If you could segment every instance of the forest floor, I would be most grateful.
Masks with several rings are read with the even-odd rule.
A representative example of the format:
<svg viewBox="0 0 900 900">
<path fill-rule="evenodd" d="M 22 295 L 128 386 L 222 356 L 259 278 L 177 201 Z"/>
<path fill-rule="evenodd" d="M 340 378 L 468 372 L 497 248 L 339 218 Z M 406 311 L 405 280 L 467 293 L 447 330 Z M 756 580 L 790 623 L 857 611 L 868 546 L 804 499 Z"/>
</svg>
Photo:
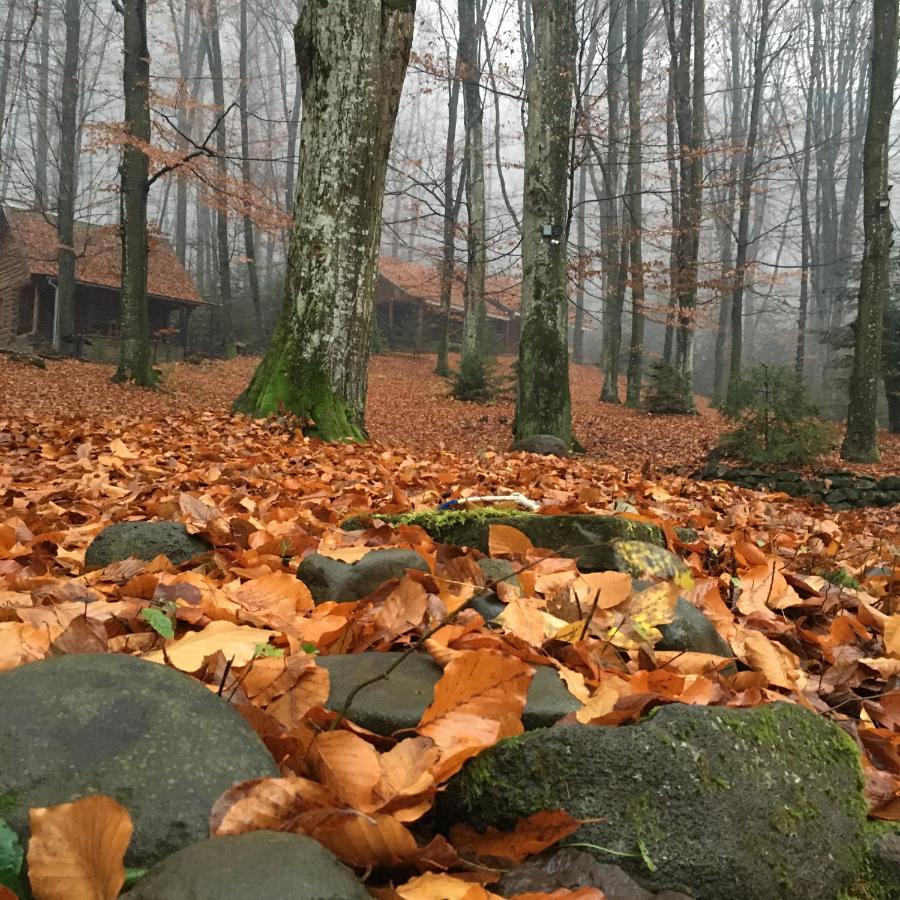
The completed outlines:
<svg viewBox="0 0 900 900">
<path fill-rule="evenodd" d="M 292 778 L 246 782 L 226 795 L 229 833 L 289 825 L 299 808 L 320 823 L 307 832 L 359 870 L 384 871 L 385 866 L 467 868 L 445 839 L 439 861 L 406 827 L 433 804 L 439 788 L 470 756 L 517 731 L 533 665 L 555 667 L 581 706 L 574 717 L 581 723 L 622 725 L 662 702 L 745 707 L 786 699 L 831 718 L 852 735 L 865 754 L 866 797 L 872 817 L 900 821 L 900 527 L 896 508 L 838 511 L 721 482 L 697 482 L 677 472 L 700 465 L 722 425 L 705 405 L 697 417 L 662 418 L 597 402 L 600 374 L 587 366 L 571 370 L 576 430 L 588 453 L 566 461 L 509 452 L 513 397 L 483 407 L 453 402 L 430 357 L 385 356 L 372 363 L 368 445 L 327 444 L 300 436 L 282 421 L 253 421 L 231 414 L 231 403 L 252 375 L 255 359 L 164 367 L 163 387 L 153 392 L 109 384 L 112 367 L 68 361 L 50 362 L 44 371 L 0 357 L 0 673 L 62 653 L 120 652 L 169 663 L 239 703 Z M 497 586 L 506 607 L 496 629 L 466 605 L 484 584 L 478 550 L 443 546 L 415 526 L 343 531 L 349 516 L 436 508 L 446 497 L 524 491 L 549 513 L 619 514 L 660 526 L 673 553 L 625 542 L 657 583 L 638 593 L 627 573 L 579 573 L 574 560 L 539 549 L 515 528 L 492 526 L 488 555 L 512 563 L 521 586 Z M 314 657 L 410 647 L 423 647 L 443 664 L 444 704 L 391 750 L 323 709 L 330 685 Z M 351 562 L 387 545 L 423 554 L 430 572 L 410 572 L 359 602 L 314 602 L 297 569 L 312 552 Z M 92 570 L 85 563 L 88 546 L 109 523 L 153 519 L 181 521 L 216 550 L 182 566 L 129 559 Z M 655 625 L 670 622 L 681 591 L 731 644 L 741 669 L 734 677 L 721 670 L 729 661 L 702 653 L 658 651 Z M 401 894 L 404 899 L 496 896 L 453 878 L 454 890 L 427 881 Z M 570 833 L 579 823 L 569 817 L 536 847 L 530 818 L 523 825 L 531 854 Z M 43 859 L 33 836 L 27 859 L 30 873 L 49 868 L 60 877 L 59 853 Z M 900 472 L 900 442 L 885 435 L 882 471 Z M 122 886 L 120 856 L 103 848 L 117 886 L 110 897 Z M 104 835 L 95 820 L 87 827 L 77 820 L 70 832 Z M 78 803 L 51 808 L 54 815 L 76 816 Z M 75 896 L 68 882 L 48 900 Z"/>
<path fill-rule="evenodd" d="M 246 387 L 258 360 L 250 358 L 163 366 L 164 380 L 161 391 L 149 392 L 109 383 L 111 367 L 74 361 L 49 362 L 46 371 L 0 358 L 0 416 L 93 420 L 165 417 L 182 414 L 221 415 L 228 412 L 235 397 Z M 462 403 L 452 398 L 448 381 L 434 374 L 434 356 L 389 354 L 371 360 L 367 426 L 375 443 L 422 454 L 443 450 L 464 454 L 508 451 L 512 442 L 511 430 L 514 413 L 514 388 L 510 377 L 512 358 L 500 359 L 498 371 L 508 388 L 491 404 Z M 602 377 L 595 367 L 573 364 L 571 372 L 574 430 L 590 461 L 646 470 L 689 472 L 701 466 L 726 425 L 704 397 L 697 397 L 698 416 L 653 416 L 644 412 L 598 401 Z M 819 460 L 820 467 L 841 467 L 881 474 L 900 474 L 900 436 L 883 431 L 879 438 L 883 458 L 877 466 L 846 465 L 835 451 Z"/>
</svg>

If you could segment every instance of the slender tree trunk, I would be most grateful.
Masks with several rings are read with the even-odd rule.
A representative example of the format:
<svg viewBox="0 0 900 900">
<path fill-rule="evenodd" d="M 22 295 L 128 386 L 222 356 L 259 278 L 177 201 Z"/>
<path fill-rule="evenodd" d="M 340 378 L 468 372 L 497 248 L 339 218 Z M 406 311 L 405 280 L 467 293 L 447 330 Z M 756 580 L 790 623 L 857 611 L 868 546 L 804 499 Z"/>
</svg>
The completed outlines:
<svg viewBox="0 0 900 900">
<path fill-rule="evenodd" d="M 7 106 L 11 67 L 13 39 L 13 33 L 17 8 L 17 0 L 9 0 L 9 4 L 2 34 L 2 43 L 0 43 L 0 81 L 0 152 L 2 149 L 8 115 Z"/>
<path fill-rule="evenodd" d="M 248 52 L 249 41 L 247 0 L 240 0 L 239 98 L 242 158 L 242 178 L 245 191 L 250 192 L 252 186 L 249 127 L 249 107 Z M 245 204 L 243 219 L 243 231 L 245 254 L 258 346 L 262 348 L 264 337 L 261 302 L 253 221 L 249 211 L 249 198 Z"/>
<path fill-rule="evenodd" d="M 224 90 L 224 77 L 219 30 L 220 22 L 218 0 L 210 0 L 205 38 L 214 103 L 218 118 L 216 133 L 217 170 L 220 183 L 219 190 L 223 192 L 227 190 L 228 165 L 227 152 L 226 108 Z M 232 307 L 232 287 L 231 283 L 229 225 L 227 207 L 223 198 L 217 201 L 216 226 L 221 331 L 226 358 L 232 358 L 236 354 Z"/>
<path fill-rule="evenodd" d="M 481 66 L 479 60 L 479 32 L 482 27 L 481 16 L 476 7 L 477 0 L 458 0 L 459 29 L 459 72 L 462 82 L 468 163 L 466 187 L 468 217 L 467 232 L 467 274 L 465 290 L 465 315 L 462 354 L 480 358 L 484 355 L 486 324 L 485 287 L 487 266 L 486 251 L 486 210 L 482 97 L 481 92 Z"/>
<path fill-rule="evenodd" d="M 642 386 L 644 330 L 645 321 L 644 310 L 645 295 L 642 238 L 642 118 L 641 99 L 645 41 L 649 18 L 648 0 L 628 0 L 626 12 L 626 44 L 628 79 L 629 123 L 629 150 L 625 197 L 625 208 L 627 213 L 632 307 L 631 335 L 629 356 L 626 401 L 630 407 L 640 406 Z"/>
<path fill-rule="evenodd" d="M 601 204 L 602 238 L 604 262 L 604 294 L 605 304 L 604 327 L 604 358 L 606 364 L 600 399 L 605 402 L 620 403 L 619 382 L 622 334 L 622 316 L 624 301 L 624 273 L 622 269 L 622 248 L 626 241 L 623 232 L 624 216 L 620 217 L 621 202 L 618 196 L 621 182 L 620 175 L 621 103 L 624 38 L 625 0 L 610 0 L 608 8 L 609 22 L 609 37 L 607 49 L 608 148 L 603 180 L 605 197 Z"/>
<path fill-rule="evenodd" d="M 150 144 L 151 132 L 149 99 L 150 71 L 145 0 L 123 0 L 121 5 L 124 22 L 124 56 L 123 79 L 125 102 L 125 121 L 131 140 L 126 144 L 121 165 L 121 225 L 122 245 L 121 348 L 119 365 L 114 381 L 133 381 L 140 386 L 152 386 L 156 380 L 152 367 L 147 294 L 148 262 L 147 208 L 149 162 L 144 148 Z"/>
<path fill-rule="evenodd" d="M 760 123 L 766 63 L 771 0 L 760 0 L 760 20 L 754 56 L 753 84 L 748 135 L 744 150 L 739 199 L 739 212 L 736 253 L 731 305 L 731 355 L 729 371 L 729 386 L 727 404 L 733 407 L 735 400 L 734 394 L 741 374 L 743 343 L 744 290 L 749 246 L 751 203 L 756 159 L 756 147 Z"/>
<path fill-rule="evenodd" d="M 705 116 L 705 0 L 681 0 L 679 28 L 677 34 L 673 0 L 667 15 L 670 50 L 675 77 L 675 115 L 681 149 L 679 184 L 680 219 L 677 226 L 678 242 L 674 275 L 677 283 L 678 325 L 675 335 L 675 368 L 684 385 L 683 412 L 694 412 L 692 388 L 693 376 L 693 352 L 698 285 L 699 238 L 702 213 L 704 124 Z"/>
<path fill-rule="evenodd" d="M 364 440 L 364 418 L 384 184 L 389 151 L 411 45 L 415 13 L 415 0 L 333 0 L 326 4 L 307 2 L 294 32 L 305 106 L 301 129 L 300 170 L 283 309 L 272 343 L 246 392 L 236 401 L 236 409 L 259 417 L 286 411 L 313 425 L 314 432 L 326 440 Z"/>
<path fill-rule="evenodd" d="M 585 285 L 588 266 L 588 254 L 586 244 L 586 214 L 585 207 L 587 195 L 587 183 L 588 179 L 587 168 L 588 164 L 585 160 L 579 170 L 577 199 L 578 207 L 576 215 L 577 227 L 577 249 L 578 253 L 577 276 L 577 287 L 573 336 L 573 357 L 575 362 L 581 365 L 584 361 L 584 325 L 586 296 Z"/>
<path fill-rule="evenodd" d="M 671 215 L 670 262 L 669 273 L 670 281 L 664 340 L 663 359 L 665 363 L 671 364 L 673 359 L 678 298 L 679 249 L 680 245 L 681 209 L 679 184 L 678 151 L 676 140 L 676 112 L 675 108 L 676 92 L 676 70 L 674 64 L 670 64 L 669 69 L 666 114 L 666 139 Z M 667 8 L 666 15 L 670 14 Z"/>
<path fill-rule="evenodd" d="M 75 277 L 76 259 L 74 243 L 75 209 L 77 190 L 77 161 L 76 154 L 80 48 L 81 0 L 66 0 L 64 15 L 66 34 L 61 90 L 57 232 L 58 236 L 58 282 L 56 297 L 58 323 L 54 333 L 58 340 L 70 340 L 75 329 Z"/>
<path fill-rule="evenodd" d="M 532 0 L 534 56 L 527 75 L 528 118 L 525 142 L 525 176 L 523 230 L 523 325 L 518 364 L 518 391 L 515 433 L 518 440 L 537 434 L 552 434 L 569 444 L 572 440 L 568 356 L 567 246 L 568 198 L 576 45 L 575 0 Z"/>
<path fill-rule="evenodd" d="M 37 210 L 47 211 L 51 204 L 49 182 L 49 149 L 50 137 L 49 92 L 50 16 L 50 3 L 45 1 L 41 7 L 41 33 L 39 49 L 39 61 L 37 115 L 38 120 L 35 139 L 35 203 Z"/>
<path fill-rule="evenodd" d="M 894 300 L 885 308 L 882 351 L 883 355 L 883 381 L 887 399 L 889 426 L 891 433 L 900 435 L 900 302 Z"/>
<path fill-rule="evenodd" d="M 437 353 L 436 374 L 443 377 L 450 376 L 449 355 L 449 332 L 450 328 L 452 291 L 455 265 L 455 237 L 457 216 L 456 212 L 457 206 L 454 201 L 454 174 L 460 81 L 455 73 L 450 88 L 447 141 L 445 147 L 444 183 L 443 252 L 441 271 L 441 322 Z M 459 73 L 459 60 L 457 60 L 456 73 Z"/>
<path fill-rule="evenodd" d="M 878 460 L 877 433 L 878 380 L 881 374 L 881 354 L 883 315 L 890 289 L 889 260 L 893 229 L 890 212 L 889 163 L 890 128 L 898 61 L 898 0 L 874 0 L 874 20 L 869 112 L 864 152 L 864 200 L 865 246 L 860 286 L 846 435 L 841 456 L 848 461 L 869 462 Z"/>
</svg>

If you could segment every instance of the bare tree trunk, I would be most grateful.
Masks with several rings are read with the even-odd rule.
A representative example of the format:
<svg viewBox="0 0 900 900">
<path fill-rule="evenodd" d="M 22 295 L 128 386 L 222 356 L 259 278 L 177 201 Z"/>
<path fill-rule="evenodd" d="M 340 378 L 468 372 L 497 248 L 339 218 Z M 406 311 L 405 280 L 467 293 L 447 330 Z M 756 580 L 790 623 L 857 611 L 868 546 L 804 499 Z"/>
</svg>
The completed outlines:
<svg viewBox="0 0 900 900">
<path fill-rule="evenodd" d="M 568 354 L 567 240 L 568 198 L 576 45 L 575 0 L 532 0 L 534 47 L 534 58 L 527 77 L 528 115 L 526 135 L 523 234 L 523 330 L 519 348 L 518 391 L 515 433 L 518 440 L 537 434 L 554 434 L 568 444 L 572 441 Z"/>
<path fill-rule="evenodd" d="M 204 23 L 207 54 L 214 101 L 218 117 L 216 132 L 216 143 L 217 165 L 220 191 L 226 191 L 228 174 L 227 155 L 226 107 L 224 92 L 224 78 L 219 31 L 220 21 L 218 0 L 211 0 L 207 11 L 208 21 Z M 222 338 L 226 357 L 231 359 L 236 353 L 233 320 L 228 211 L 225 202 L 221 199 L 217 202 L 216 219 L 216 231 L 220 306 Z"/>
<path fill-rule="evenodd" d="M 693 352 L 698 284 L 698 267 L 700 228 L 702 213 L 704 124 L 705 114 L 705 0 L 681 0 L 679 28 L 676 33 L 675 0 L 667 0 L 667 10 L 669 45 L 675 77 L 675 115 L 681 149 L 679 184 L 680 219 L 677 226 L 678 242 L 674 276 L 677 280 L 678 325 L 675 337 L 675 367 L 683 386 L 683 412 L 694 412 L 692 388 L 693 376 Z"/>
<path fill-rule="evenodd" d="M 50 3 L 46 0 L 41 7 L 41 33 L 39 49 L 39 60 L 36 140 L 35 151 L 35 205 L 38 210 L 48 210 L 51 205 L 49 183 L 49 139 L 50 129 L 49 106 L 49 64 L 50 42 Z"/>
<path fill-rule="evenodd" d="M 148 261 L 147 208 L 149 161 L 144 149 L 150 142 L 151 134 L 150 111 L 150 69 L 145 0 L 122 0 L 121 4 L 124 23 L 124 54 L 123 81 L 125 101 L 125 121 L 131 140 L 125 145 L 121 167 L 121 213 L 122 257 L 121 324 L 121 354 L 114 381 L 133 381 L 140 386 L 151 386 L 157 381 L 152 367 L 147 296 Z"/>
<path fill-rule="evenodd" d="M 56 292 L 57 326 L 54 330 L 55 350 L 60 350 L 59 341 L 70 340 L 75 329 L 75 278 L 76 258 L 74 244 L 75 206 L 77 191 L 77 164 L 76 149 L 78 125 L 77 121 L 79 82 L 81 0 L 66 0 L 64 11 L 66 35 L 61 91 L 57 228 L 58 240 L 58 284 Z"/>
<path fill-rule="evenodd" d="M 676 86 L 676 70 L 674 65 L 669 65 L 666 116 L 666 140 L 671 212 L 670 267 L 670 278 L 669 297 L 664 340 L 663 359 L 667 364 L 672 362 L 674 351 L 676 318 L 678 301 L 678 258 L 680 243 L 679 229 L 681 225 L 681 210 L 679 186 L 678 151 L 676 140 L 676 112 L 675 108 Z M 667 7 L 665 16 L 669 17 L 669 11 Z"/>
<path fill-rule="evenodd" d="M 577 223 L 577 250 L 578 254 L 577 273 L 577 287 L 573 336 L 573 357 L 575 362 L 580 364 L 584 362 L 584 325 L 586 294 L 585 287 L 587 264 L 586 229 L 586 214 L 585 207 L 587 195 L 587 185 L 588 177 L 587 168 L 588 164 L 586 160 L 581 166 L 578 174 L 577 211 L 575 215 Z"/>
<path fill-rule="evenodd" d="M 620 218 L 621 201 L 618 196 L 621 182 L 620 178 L 621 102 L 624 38 L 625 0 L 611 0 L 608 7 L 609 23 L 609 38 L 607 48 L 608 143 L 606 165 L 603 175 L 605 197 L 601 205 L 602 237 L 604 264 L 604 296 L 605 304 L 604 327 L 604 358 L 606 363 L 601 393 L 601 401 L 619 403 L 619 382 L 624 296 L 624 276 L 621 259 L 622 247 L 625 242 L 623 227 L 624 217 Z"/>
<path fill-rule="evenodd" d="M 756 157 L 756 147 L 760 124 L 764 79 L 767 68 L 766 60 L 771 6 L 771 0 L 760 0 L 760 19 L 754 56 L 753 83 L 748 134 L 744 150 L 739 199 L 739 210 L 735 272 L 732 288 L 731 311 L 731 353 L 727 404 L 733 406 L 735 401 L 734 394 L 740 378 L 743 352 L 744 289 L 749 247 L 751 203 Z"/>
<path fill-rule="evenodd" d="M 455 236 L 457 216 L 457 206 L 454 202 L 454 174 L 460 81 L 454 72 L 450 89 L 448 128 L 445 155 L 443 194 L 443 255 L 441 271 L 441 324 L 437 352 L 436 374 L 445 377 L 450 376 L 449 355 L 449 336 L 452 292 L 455 264 Z M 459 72 L 459 60 L 455 71 Z"/>
<path fill-rule="evenodd" d="M 898 0 L 874 0 L 873 43 L 869 109 L 864 154 L 864 200 L 865 246 L 861 277 L 855 335 L 855 347 L 846 435 L 842 448 L 842 457 L 848 461 L 869 462 L 878 460 L 877 431 L 878 382 L 881 374 L 881 361 L 883 317 L 890 289 L 889 260 L 893 229 L 890 212 L 889 162 L 890 128 L 898 61 Z"/>
<path fill-rule="evenodd" d="M 483 123 L 483 110 L 481 92 L 481 66 L 479 60 L 479 34 L 483 25 L 475 0 L 458 0 L 459 29 L 459 73 L 462 84 L 468 165 L 467 169 L 466 190 L 468 216 L 467 231 L 467 275 L 465 289 L 465 316 L 462 351 L 464 356 L 479 358 L 484 354 L 486 323 L 485 290 L 487 264 L 486 251 L 486 210 Z"/>
<path fill-rule="evenodd" d="M 248 194 L 252 186 L 249 131 L 248 86 L 248 46 L 249 42 L 247 0 L 240 0 L 239 98 L 242 158 L 242 178 L 245 190 Z M 245 205 L 243 220 L 243 231 L 245 255 L 253 307 L 257 341 L 261 350 L 264 337 L 256 248 L 253 224 L 249 208 Z M 249 200 L 244 203 L 249 204 Z"/>
<path fill-rule="evenodd" d="M 17 8 L 17 0 L 9 0 L 9 4 L 2 34 L 0 38 L 2 49 L 0 67 L 0 151 L 2 151 L 2 144 L 8 116 L 7 111 L 8 92 L 11 72 L 13 33 Z"/>
<path fill-rule="evenodd" d="M 627 212 L 632 308 L 631 334 L 628 370 L 626 403 L 632 407 L 640 406 L 642 385 L 644 328 L 645 322 L 644 309 L 645 295 L 642 238 L 642 113 L 641 102 L 644 49 L 649 18 L 648 0 L 627 0 L 626 19 L 626 47 L 628 79 L 629 123 L 629 149 L 625 196 L 625 208 Z"/>
<path fill-rule="evenodd" d="M 364 418 L 384 184 L 389 151 L 411 45 L 415 13 L 415 0 L 332 0 L 328 4 L 306 3 L 294 33 L 304 99 L 299 182 L 282 314 L 271 345 L 246 392 L 235 402 L 236 409 L 259 417 L 286 411 L 313 425 L 314 433 L 327 440 L 364 440 Z"/>
</svg>

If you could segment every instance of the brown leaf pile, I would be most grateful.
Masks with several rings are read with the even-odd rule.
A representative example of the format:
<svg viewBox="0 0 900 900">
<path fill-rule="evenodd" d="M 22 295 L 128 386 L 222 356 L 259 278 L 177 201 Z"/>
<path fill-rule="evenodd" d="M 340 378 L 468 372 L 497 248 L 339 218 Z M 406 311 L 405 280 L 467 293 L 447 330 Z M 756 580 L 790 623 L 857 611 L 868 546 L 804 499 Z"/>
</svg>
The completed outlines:
<svg viewBox="0 0 900 900">
<path fill-rule="evenodd" d="M 474 858 L 487 883 L 500 875 L 491 865 L 533 854 L 571 832 L 572 820 L 551 810 L 508 835 L 473 836 L 463 830 L 421 846 L 410 826 L 428 812 L 439 788 L 465 761 L 502 738 L 519 733 L 527 688 L 536 666 L 551 666 L 582 705 L 572 720 L 611 725 L 633 721 L 656 705 L 673 702 L 745 707 L 785 698 L 834 719 L 857 740 L 866 760 L 867 792 L 873 816 L 900 819 L 900 528 L 890 512 L 831 514 L 803 503 L 668 475 L 651 478 L 647 467 L 582 460 L 556 461 L 509 453 L 406 452 L 384 445 L 332 446 L 305 439 L 280 424 L 231 416 L 225 406 L 253 365 L 246 361 L 174 369 L 166 395 L 101 385 L 101 368 L 62 362 L 44 372 L 0 362 L 0 374 L 16 393 L 4 395 L 0 422 L 0 672 L 60 652 L 125 652 L 188 672 L 236 705 L 259 733 L 281 766 L 282 776 L 234 786 L 211 813 L 218 835 L 271 827 L 311 835 L 359 870 L 394 868 L 400 887 L 378 889 L 379 897 L 493 897 L 469 876 Z M 553 512 L 621 512 L 662 526 L 674 554 L 648 567 L 656 582 L 637 593 L 621 573 L 580 573 L 575 563 L 535 546 L 514 528 L 493 529 L 490 555 L 512 561 L 522 587 L 498 586 L 506 608 L 495 631 L 465 604 L 484 583 L 477 552 L 437 545 L 420 528 L 379 526 L 348 534 L 339 525 L 351 515 L 433 508 L 445 498 L 511 492 L 522 491 Z M 414 733 L 381 738 L 354 725 L 352 706 L 342 715 L 324 710 L 329 682 L 315 655 L 426 648 L 445 669 L 433 700 Z M 315 551 L 351 561 L 382 545 L 414 548 L 428 559 L 430 572 L 411 572 L 358 603 L 315 604 L 294 573 L 303 556 Z M 151 518 L 179 520 L 215 545 L 208 557 L 179 568 L 164 559 L 118 562 L 100 571 L 85 571 L 84 550 L 109 522 Z M 46 840 L 69 846 L 70 870 L 103 886 L 45 896 L 104 896 L 120 875 L 97 845 L 117 847 L 126 828 L 105 808 L 87 825 L 44 817 Z M 678 582 L 732 644 L 741 664 L 735 675 L 718 656 L 657 652 L 658 626 L 672 620 Z M 665 442 L 659 423 L 631 412 L 649 447 Z M 163 638 L 148 622 L 148 609 L 168 617 L 175 635 Z M 860 587 L 840 587 L 823 577 L 840 569 Z M 422 412 L 400 431 L 405 442 L 415 442 Z M 695 528 L 697 541 L 681 544 L 676 526 Z M 109 840 L 80 844 L 76 834 L 107 835 Z M 88 414 L 91 391 L 99 408 Z"/>
</svg>

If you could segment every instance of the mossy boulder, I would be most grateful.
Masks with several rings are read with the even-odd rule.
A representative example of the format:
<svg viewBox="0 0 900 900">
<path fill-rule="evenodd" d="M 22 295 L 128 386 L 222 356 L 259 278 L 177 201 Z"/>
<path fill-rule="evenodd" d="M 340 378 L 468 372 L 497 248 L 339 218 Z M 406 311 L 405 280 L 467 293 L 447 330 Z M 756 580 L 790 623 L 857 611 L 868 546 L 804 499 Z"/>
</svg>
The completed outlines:
<svg viewBox="0 0 900 900">
<path fill-rule="evenodd" d="M 506 826 L 542 810 L 563 808 L 578 818 L 595 820 L 581 827 L 572 840 L 592 844 L 601 860 L 621 864 L 648 890 L 680 890 L 702 900 L 799 900 L 805 898 L 835 900 L 856 881 L 868 856 L 864 831 L 866 814 L 859 754 L 851 739 L 837 726 L 797 706 L 781 703 L 749 710 L 674 705 L 661 708 L 638 725 L 621 727 L 568 726 L 531 732 L 498 744 L 467 764 L 440 799 L 439 814 L 444 825 L 464 821 L 477 827 Z M 602 848 L 627 856 L 608 856 Z"/>
<path fill-rule="evenodd" d="M 220 837 L 204 840 L 179 851 L 156 866 L 125 895 L 130 900 L 248 900 L 252 898 L 290 898 L 294 900 L 368 900 L 369 895 L 350 869 L 313 839 L 299 835 L 270 831 L 256 831 L 236 837 Z"/>
<path fill-rule="evenodd" d="M 620 568 L 612 543 L 619 540 L 646 542 L 665 547 L 665 539 L 661 529 L 654 525 L 611 515 L 541 515 L 496 508 L 471 510 L 445 510 L 418 512 L 395 516 L 377 516 L 373 518 L 393 524 L 412 524 L 420 526 L 436 541 L 450 545 L 471 547 L 488 554 L 489 526 L 499 524 L 512 526 L 526 534 L 535 546 L 549 549 L 562 556 L 576 559 L 581 570 L 585 572 L 615 570 Z M 345 530 L 364 528 L 368 520 L 356 517 L 344 523 Z"/>
<path fill-rule="evenodd" d="M 236 711 L 197 681 L 164 666 L 119 654 L 86 654 L 49 658 L 0 674 L 0 814 L 24 841 L 28 834 L 28 808 L 60 804 L 93 794 L 110 795 L 131 811 L 135 831 L 126 857 L 129 866 L 145 867 L 208 835 L 208 817 L 214 801 L 230 786 L 243 780 L 280 774 L 266 747 Z"/>
<path fill-rule="evenodd" d="M 513 452 L 525 452 L 537 455 L 564 457 L 568 456 L 569 448 L 563 440 L 554 435 L 539 434 L 517 440 L 512 447 Z"/>
<path fill-rule="evenodd" d="M 150 561 L 161 555 L 165 556 L 175 565 L 182 565 L 210 551 L 212 546 L 199 535 L 189 534 L 183 524 L 169 521 L 154 522 L 126 522 L 110 525 L 97 535 L 87 549 L 85 557 L 85 566 L 89 569 L 97 569 L 131 558 Z"/>
<path fill-rule="evenodd" d="M 443 671 L 428 654 L 415 653 L 408 656 L 388 678 L 371 684 L 358 693 L 347 715 L 351 720 L 376 733 L 388 735 L 402 729 L 414 728 L 433 699 L 435 687 Z M 370 679 L 382 676 L 401 657 L 400 653 L 369 652 L 360 654 L 324 656 L 317 658 L 317 664 L 329 671 L 331 684 L 327 708 L 339 711 L 354 688 Z M 547 727 L 580 707 L 579 702 L 568 692 L 555 670 L 545 667 L 536 667 L 523 717 L 523 723 L 526 729 Z"/>
<path fill-rule="evenodd" d="M 350 602 L 366 598 L 388 581 L 401 577 L 410 569 L 429 572 L 428 562 L 419 554 L 409 549 L 391 548 L 372 551 L 356 562 L 351 563 L 335 560 L 319 554 L 312 554 L 304 558 L 298 568 L 297 575 L 309 588 L 316 604 L 329 601 Z"/>
</svg>

